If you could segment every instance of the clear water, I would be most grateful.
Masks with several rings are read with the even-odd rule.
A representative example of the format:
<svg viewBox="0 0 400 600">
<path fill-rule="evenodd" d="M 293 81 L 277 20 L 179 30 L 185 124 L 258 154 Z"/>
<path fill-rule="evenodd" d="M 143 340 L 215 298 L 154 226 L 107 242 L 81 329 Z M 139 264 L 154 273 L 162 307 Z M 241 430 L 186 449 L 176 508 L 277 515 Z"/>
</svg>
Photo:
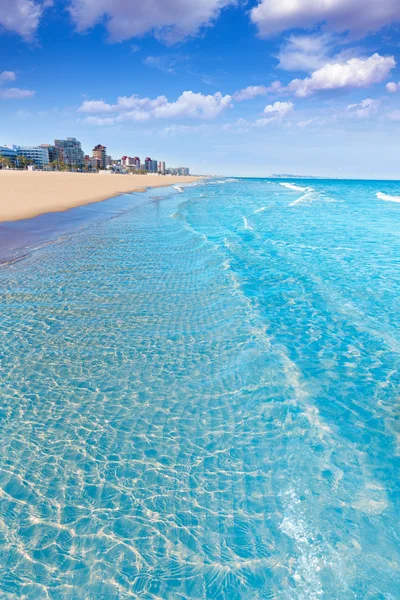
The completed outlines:
<svg viewBox="0 0 400 600">
<path fill-rule="evenodd" d="M 36 251 L 22 261 L 0 267 L 1 303 L 0 446 L 0 598 L 37 599 L 283 599 L 400 599 L 400 402 L 400 212 L 399 183 L 322 181 L 290 182 L 307 189 L 292 189 L 268 180 L 224 180 L 144 195 L 124 213 L 95 223 Z M 391 199 L 377 198 L 378 191 Z"/>
</svg>

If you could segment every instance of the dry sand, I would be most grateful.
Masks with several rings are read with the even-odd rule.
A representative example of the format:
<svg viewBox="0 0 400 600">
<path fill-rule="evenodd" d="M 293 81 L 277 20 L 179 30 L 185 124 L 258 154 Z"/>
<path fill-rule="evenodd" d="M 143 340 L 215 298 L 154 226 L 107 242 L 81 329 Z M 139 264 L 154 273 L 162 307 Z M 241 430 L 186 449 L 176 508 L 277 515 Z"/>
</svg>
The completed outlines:
<svg viewBox="0 0 400 600">
<path fill-rule="evenodd" d="M 0 170 L 0 222 L 18 220 L 33 217 L 43 213 L 64 211 L 74 207 L 104 200 L 122 193 L 143 191 L 149 187 L 162 187 L 179 183 L 189 183 L 199 179 L 195 177 L 162 176 L 152 175 L 135 175 L 89 174 L 77 173 Z"/>
</svg>

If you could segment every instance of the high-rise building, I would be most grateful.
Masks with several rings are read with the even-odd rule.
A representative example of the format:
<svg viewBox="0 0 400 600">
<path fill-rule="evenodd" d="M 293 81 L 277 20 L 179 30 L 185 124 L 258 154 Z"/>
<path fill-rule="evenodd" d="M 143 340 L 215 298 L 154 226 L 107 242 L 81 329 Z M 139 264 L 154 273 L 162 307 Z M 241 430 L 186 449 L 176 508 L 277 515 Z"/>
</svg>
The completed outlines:
<svg viewBox="0 0 400 600">
<path fill-rule="evenodd" d="M 136 166 L 137 169 L 140 169 L 141 167 L 141 165 L 140 158 L 136 156 L 136 157 L 133 158 L 133 165 Z"/>
<path fill-rule="evenodd" d="M 158 171 L 158 164 L 157 160 L 152 160 L 151 171 L 153 173 L 157 173 Z"/>
<path fill-rule="evenodd" d="M 70 138 L 70 137 L 63 140 L 55 140 L 54 145 L 62 151 L 63 156 L 63 160 L 68 166 L 83 167 L 84 163 L 84 154 L 81 147 L 81 143 L 75 138 Z"/>
<path fill-rule="evenodd" d="M 162 161 L 158 163 L 158 171 L 161 175 L 165 175 L 166 168 L 165 163 L 166 162 Z"/>
<path fill-rule="evenodd" d="M 147 157 L 144 162 L 144 166 L 146 171 L 151 173 L 152 171 L 152 162 L 153 162 L 151 158 Z"/>
<path fill-rule="evenodd" d="M 107 164 L 107 160 L 106 147 L 101 145 L 100 143 L 93 148 L 93 157 L 95 160 L 97 164 L 97 168 L 100 169 L 106 169 Z"/>
<path fill-rule="evenodd" d="M 43 148 L 47 149 L 49 157 L 49 161 L 50 163 L 55 162 L 63 162 L 63 154 L 62 149 L 54 145 L 48 144 L 41 144 L 40 147 Z"/>
</svg>

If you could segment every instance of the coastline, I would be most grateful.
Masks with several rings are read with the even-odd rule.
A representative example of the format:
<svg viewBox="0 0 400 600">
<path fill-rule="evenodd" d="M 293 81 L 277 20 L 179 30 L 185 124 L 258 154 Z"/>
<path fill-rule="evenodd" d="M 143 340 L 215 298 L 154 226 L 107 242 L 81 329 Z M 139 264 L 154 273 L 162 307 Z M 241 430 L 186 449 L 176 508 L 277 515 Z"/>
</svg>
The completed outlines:
<svg viewBox="0 0 400 600">
<path fill-rule="evenodd" d="M 73 208 L 103 201 L 126 193 L 143 192 L 150 188 L 156 188 L 197 181 L 201 177 L 191 176 L 126 175 L 53 172 L 0 170 L 0 223 L 15 221 L 32 218 L 46 213 L 63 212 Z"/>
</svg>

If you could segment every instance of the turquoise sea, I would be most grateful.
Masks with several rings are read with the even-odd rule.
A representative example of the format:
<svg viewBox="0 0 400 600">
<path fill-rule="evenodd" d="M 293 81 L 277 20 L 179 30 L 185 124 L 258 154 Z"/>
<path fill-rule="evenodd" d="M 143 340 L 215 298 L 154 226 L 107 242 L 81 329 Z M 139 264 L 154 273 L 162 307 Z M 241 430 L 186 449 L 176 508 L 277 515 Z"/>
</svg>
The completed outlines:
<svg viewBox="0 0 400 600">
<path fill-rule="evenodd" d="M 51 217 L 3 227 L 2 234 L 17 239 L 0 269 L 0 448 L 0 599 L 105 600 L 111 599 L 198 600 L 399 600 L 400 590 L 400 183 L 324 180 L 219 179 L 123 197 Z"/>
</svg>

